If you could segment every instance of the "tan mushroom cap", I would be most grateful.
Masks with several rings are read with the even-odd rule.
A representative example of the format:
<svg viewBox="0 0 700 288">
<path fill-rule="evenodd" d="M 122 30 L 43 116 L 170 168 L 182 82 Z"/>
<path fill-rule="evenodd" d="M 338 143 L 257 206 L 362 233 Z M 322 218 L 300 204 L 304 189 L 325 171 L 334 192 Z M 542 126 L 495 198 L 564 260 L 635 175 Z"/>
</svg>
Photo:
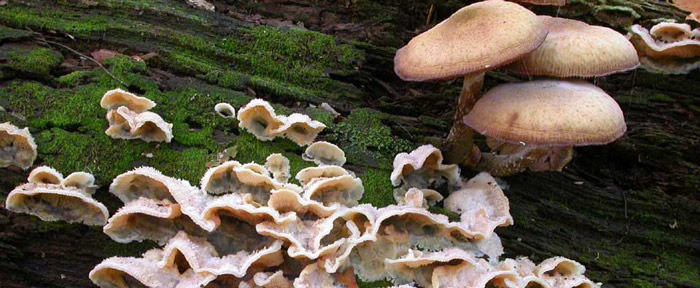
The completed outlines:
<svg viewBox="0 0 700 288">
<path fill-rule="evenodd" d="M 471 112 L 463 119 L 466 124 L 485 136 L 512 143 L 524 143 L 528 145 L 565 146 L 582 146 L 608 143 L 620 137 L 626 130 L 623 112 L 615 101 L 601 89 L 585 81 L 540 80 L 528 82 L 500 85 L 487 92 L 476 104 Z"/>
<path fill-rule="evenodd" d="M 493 69 L 508 63 L 537 48 L 544 40 L 547 34 L 545 26 L 532 12 L 515 3 L 497 0 L 479 2 L 465 7 L 431 29 L 415 37 L 405 46 L 398 50 L 394 59 L 395 72 L 401 79 L 409 81 L 422 81 L 454 78 L 468 74 Z"/>
<path fill-rule="evenodd" d="M 542 75 L 558 77 L 592 77 L 603 76 L 633 69 L 639 65 L 639 60 L 634 46 L 629 42 L 625 36 L 607 27 L 595 26 L 579 21 L 569 19 L 546 16 L 538 16 L 548 27 L 549 33 L 543 43 L 531 53 L 507 66 L 506 69 L 519 74 L 532 75 Z"/>
</svg>

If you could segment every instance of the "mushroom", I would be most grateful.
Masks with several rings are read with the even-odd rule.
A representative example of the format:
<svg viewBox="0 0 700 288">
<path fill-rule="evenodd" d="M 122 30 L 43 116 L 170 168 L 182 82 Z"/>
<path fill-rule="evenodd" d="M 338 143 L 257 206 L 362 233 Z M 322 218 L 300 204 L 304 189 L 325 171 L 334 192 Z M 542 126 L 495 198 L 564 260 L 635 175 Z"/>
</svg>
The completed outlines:
<svg viewBox="0 0 700 288">
<path fill-rule="evenodd" d="M 393 280 L 393 282 L 401 284 L 416 283 L 421 287 L 432 287 L 431 280 L 434 269 L 440 266 L 448 265 L 453 265 L 464 262 L 472 264 L 477 264 L 477 259 L 471 252 L 457 248 L 448 248 L 440 251 L 423 253 L 419 250 L 410 249 L 408 253 L 396 259 L 385 259 L 384 262 L 390 276 Z"/>
<path fill-rule="evenodd" d="M 686 74 L 700 66 L 700 35 L 700 29 L 692 29 L 688 24 L 666 23 L 660 23 L 653 26 L 650 31 L 639 25 L 633 25 L 630 30 L 627 36 L 637 49 L 643 69 L 657 73 L 670 74 Z"/>
<path fill-rule="evenodd" d="M 131 126 L 131 134 L 147 142 L 164 142 L 168 143 L 173 139 L 172 129 L 173 125 L 164 121 L 158 114 L 151 112 L 142 112 L 135 117 L 134 122 Z"/>
<path fill-rule="evenodd" d="M 227 103 L 219 103 L 215 105 L 215 112 L 220 116 L 224 118 L 235 118 L 236 116 L 235 109 L 231 104 Z"/>
<path fill-rule="evenodd" d="M 458 165 L 452 164 L 447 165 L 442 163 L 443 159 L 442 153 L 436 148 L 431 145 L 423 145 L 408 153 L 400 153 L 395 156 L 393 163 L 393 170 L 390 179 L 393 186 L 399 186 L 405 192 L 401 193 L 395 192 L 395 194 L 404 194 L 409 188 L 430 189 L 437 189 L 446 186 L 448 192 L 458 189 L 460 185 L 459 177 L 460 173 Z"/>
<path fill-rule="evenodd" d="M 464 82 L 455 113 L 455 121 L 446 141 L 444 149 L 448 163 L 463 163 L 473 165 L 478 161 L 479 154 L 474 151 L 472 132 L 461 120 L 474 105 L 483 84 L 484 73 L 514 61 L 538 47 L 544 40 L 547 34 L 546 26 L 530 11 L 515 3 L 497 0 L 474 3 L 461 9 L 448 18 L 431 29 L 415 37 L 405 46 L 398 50 L 394 59 L 395 72 L 401 79 L 409 81 L 419 81 L 449 79 L 464 76 Z"/>
<path fill-rule="evenodd" d="M 264 141 L 268 141 L 273 139 L 278 135 L 273 132 L 285 123 L 278 117 L 272 107 L 268 102 L 261 99 L 253 99 L 239 110 L 237 117 L 239 121 L 239 127 L 246 129 L 258 139 Z"/>
<path fill-rule="evenodd" d="M 38 166 L 31 171 L 27 179 L 28 183 L 41 184 L 60 184 L 65 180 L 62 174 L 53 168 L 48 166 Z"/>
<path fill-rule="evenodd" d="M 488 287 L 511 288 L 518 288 L 519 276 L 514 270 L 506 269 L 500 269 L 491 265 L 483 259 L 477 259 L 475 264 L 467 262 L 452 266 L 442 266 L 435 268 L 432 277 L 432 287 L 439 288 L 455 287 L 476 288 Z"/>
<path fill-rule="evenodd" d="M 652 27 L 651 31 L 637 24 L 633 25 L 630 29 L 628 36 L 638 51 L 639 55 L 651 58 L 691 58 L 700 56 L 700 29 L 693 29 L 687 24 L 665 23 L 659 23 Z"/>
<path fill-rule="evenodd" d="M 297 144 L 297 145 L 302 146 L 308 145 L 312 143 L 320 132 L 326 127 L 323 123 L 312 119 L 308 116 L 303 114 L 295 113 L 288 116 L 278 116 L 284 122 L 283 125 L 272 131 L 272 134 L 283 135 Z"/>
<path fill-rule="evenodd" d="M 318 165 L 329 165 L 342 166 L 345 164 L 346 160 L 345 152 L 336 145 L 325 141 L 319 141 L 309 145 L 302 156 L 303 160 L 313 162 Z"/>
<path fill-rule="evenodd" d="M 266 159 L 265 168 L 272 173 L 273 178 L 277 181 L 281 183 L 287 183 L 291 176 L 290 169 L 290 164 L 289 159 L 278 153 L 274 153 L 269 155 Z"/>
<path fill-rule="evenodd" d="M 461 190 L 451 193 L 445 200 L 444 206 L 448 210 L 460 214 L 460 220 L 469 227 L 474 230 L 480 231 L 484 234 L 488 234 L 497 227 L 503 227 L 513 225 L 513 219 L 509 211 L 509 201 L 492 176 L 485 172 L 482 172 L 467 182 Z"/>
<path fill-rule="evenodd" d="M 129 92 L 117 88 L 113 90 L 107 91 L 102 98 L 100 102 L 100 107 L 110 110 L 114 110 L 120 107 L 125 106 L 129 109 L 137 113 L 147 111 L 151 109 L 156 106 L 156 103 L 149 99 L 144 97 L 137 96 Z"/>
<path fill-rule="evenodd" d="M 107 208 L 101 203 L 93 199 L 91 195 L 95 188 L 93 175 L 83 172 L 72 173 L 65 180 L 61 173 L 48 166 L 40 166 L 31 171 L 28 178 L 28 183 L 16 187 L 7 196 L 5 207 L 10 211 L 34 215 L 45 221 L 55 221 L 78 222 L 88 225 L 101 226 L 105 224 L 109 216 Z"/>
<path fill-rule="evenodd" d="M 32 166 L 33 163 L 37 156 L 37 146 L 27 127 L 20 129 L 8 122 L 4 123 L 0 124 L 0 167 L 7 167 L 12 165 L 17 166 L 25 170 Z"/>
<path fill-rule="evenodd" d="M 546 16 L 538 16 L 541 22 L 548 27 L 549 33 L 543 43 L 536 49 L 519 60 L 505 67 L 506 70 L 525 75 L 541 75 L 561 78 L 568 77 L 598 77 L 634 69 L 640 64 L 634 46 L 627 40 L 625 36 L 607 27 L 595 26 L 579 21 L 569 19 Z"/>
<path fill-rule="evenodd" d="M 529 82 L 499 85 L 486 93 L 476 104 L 471 112 L 464 118 L 464 122 L 478 132 L 492 139 L 500 141 L 500 146 L 495 148 L 502 154 L 484 153 L 480 167 L 497 176 L 508 175 L 522 171 L 529 167 L 535 171 L 550 170 L 560 170 L 571 160 L 572 146 L 601 145 L 611 142 L 623 135 L 626 129 L 623 113 L 617 103 L 601 89 L 585 81 L 539 80 Z"/>
</svg>

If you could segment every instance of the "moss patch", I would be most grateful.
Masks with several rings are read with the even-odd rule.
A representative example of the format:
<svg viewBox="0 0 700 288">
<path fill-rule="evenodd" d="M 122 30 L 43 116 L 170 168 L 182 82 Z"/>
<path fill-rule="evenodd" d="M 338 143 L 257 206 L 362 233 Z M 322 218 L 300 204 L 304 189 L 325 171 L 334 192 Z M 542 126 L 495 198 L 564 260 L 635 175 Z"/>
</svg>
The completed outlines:
<svg viewBox="0 0 700 288">
<path fill-rule="evenodd" d="M 58 67 L 63 61 L 63 57 L 61 53 L 47 48 L 38 48 L 27 51 L 25 50 L 11 50 L 7 52 L 9 59 L 7 66 L 8 67 L 19 72 L 37 76 L 46 76 L 54 69 Z"/>
</svg>

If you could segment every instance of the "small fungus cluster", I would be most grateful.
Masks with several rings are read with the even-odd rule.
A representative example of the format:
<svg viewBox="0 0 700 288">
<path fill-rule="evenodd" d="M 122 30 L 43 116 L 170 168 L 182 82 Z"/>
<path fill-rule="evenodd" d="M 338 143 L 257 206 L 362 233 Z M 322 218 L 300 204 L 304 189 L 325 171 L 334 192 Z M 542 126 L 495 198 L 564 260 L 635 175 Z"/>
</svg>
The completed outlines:
<svg viewBox="0 0 700 288">
<path fill-rule="evenodd" d="M 79 222 L 87 225 L 104 226 L 109 216 L 107 208 L 101 203 L 93 199 L 92 195 L 97 188 L 94 176 L 85 172 L 75 172 L 64 178 L 62 174 L 54 169 L 47 166 L 39 166 L 31 171 L 28 177 L 28 183 L 18 186 L 7 195 L 5 206 L 10 211 L 34 215 L 45 221 L 56 221 Z"/>
<path fill-rule="evenodd" d="M 447 162 L 472 166 L 499 176 L 507 175 L 530 169 L 536 171 L 560 171 L 572 158 L 574 146 L 606 144 L 620 137 L 626 130 L 622 111 L 615 101 L 601 89 L 585 81 L 563 79 L 573 77 L 585 78 L 604 76 L 637 68 L 639 61 L 634 46 L 622 35 L 611 29 L 568 19 L 537 15 L 515 3 L 498 0 L 491 0 L 472 4 L 461 9 L 431 29 L 415 37 L 405 46 L 397 51 L 394 61 L 396 74 L 404 80 L 423 81 L 464 77 L 464 85 L 456 107 L 455 122 L 446 140 L 444 149 Z M 502 66 L 508 71 L 529 76 L 543 76 L 553 78 L 513 84 L 502 84 L 490 90 L 479 99 L 485 72 Z M 473 143 L 473 130 L 487 137 L 491 153 L 481 153 Z"/>
<path fill-rule="evenodd" d="M 149 99 L 135 95 L 120 89 L 115 89 L 106 92 L 100 102 L 101 107 L 108 110 L 106 117 L 109 123 L 109 128 L 104 132 L 111 137 L 117 139 L 140 139 L 147 142 L 170 142 L 172 138 L 172 124 L 165 122 L 161 116 L 149 110 L 156 106 L 156 103 Z"/>
<path fill-rule="evenodd" d="M 667 74 L 686 74 L 695 69 L 700 68 L 700 29 L 691 29 L 690 25 L 686 24 L 672 23 L 660 23 L 655 25 L 649 30 L 637 24 L 633 25 L 630 29 L 628 37 L 635 46 L 639 54 L 642 67 L 650 71 Z"/>
<path fill-rule="evenodd" d="M 31 167 L 37 156 L 37 146 L 27 127 L 20 129 L 8 122 L 0 124 L 0 167 L 16 166 L 26 170 Z"/>
<path fill-rule="evenodd" d="M 300 146 L 304 146 L 313 143 L 316 137 L 326 126 L 322 123 L 312 119 L 306 115 L 298 113 L 294 113 L 290 115 L 277 115 L 274 109 L 267 101 L 260 99 L 253 99 L 247 104 L 240 108 L 237 117 L 239 121 L 239 127 L 243 128 L 250 132 L 258 139 L 264 141 L 268 141 L 281 136 L 288 138 Z"/>
</svg>

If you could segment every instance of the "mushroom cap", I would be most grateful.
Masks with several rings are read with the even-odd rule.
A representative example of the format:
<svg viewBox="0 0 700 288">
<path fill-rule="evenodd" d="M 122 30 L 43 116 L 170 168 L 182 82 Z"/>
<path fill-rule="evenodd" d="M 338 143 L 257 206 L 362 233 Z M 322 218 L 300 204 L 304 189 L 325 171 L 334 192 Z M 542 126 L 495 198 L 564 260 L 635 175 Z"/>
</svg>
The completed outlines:
<svg viewBox="0 0 700 288">
<path fill-rule="evenodd" d="M 534 13 L 515 3 L 497 0 L 479 2 L 465 7 L 431 29 L 415 37 L 405 46 L 397 51 L 394 61 L 395 72 L 401 79 L 409 81 L 418 81 L 448 79 L 493 69 L 511 62 L 538 47 L 547 36 L 547 29 Z"/>
<path fill-rule="evenodd" d="M 603 76 L 633 69 L 639 66 L 639 60 L 634 46 L 629 42 L 625 36 L 607 27 L 595 26 L 579 21 L 569 19 L 546 16 L 537 16 L 549 28 L 549 33 L 541 46 L 518 61 L 514 62 L 506 67 L 507 70 L 526 75 L 542 75 L 558 77 L 592 77 Z"/>
<path fill-rule="evenodd" d="M 156 106 L 156 103 L 151 100 L 147 98 L 138 96 L 132 93 L 125 91 L 121 89 L 117 88 L 106 92 L 100 102 L 101 107 L 107 109 L 115 109 L 121 106 L 125 106 L 132 110 L 136 112 L 140 112 L 147 111 L 151 109 Z"/>
<path fill-rule="evenodd" d="M 488 91 L 475 105 L 472 111 L 463 119 L 466 124 L 482 134 L 505 142 L 553 146 L 578 146 L 606 144 L 620 137 L 626 130 L 623 112 L 615 101 L 601 89 L 585 81 L 541 80 L 528 82 L 500 85 Z"/>
</svg>

